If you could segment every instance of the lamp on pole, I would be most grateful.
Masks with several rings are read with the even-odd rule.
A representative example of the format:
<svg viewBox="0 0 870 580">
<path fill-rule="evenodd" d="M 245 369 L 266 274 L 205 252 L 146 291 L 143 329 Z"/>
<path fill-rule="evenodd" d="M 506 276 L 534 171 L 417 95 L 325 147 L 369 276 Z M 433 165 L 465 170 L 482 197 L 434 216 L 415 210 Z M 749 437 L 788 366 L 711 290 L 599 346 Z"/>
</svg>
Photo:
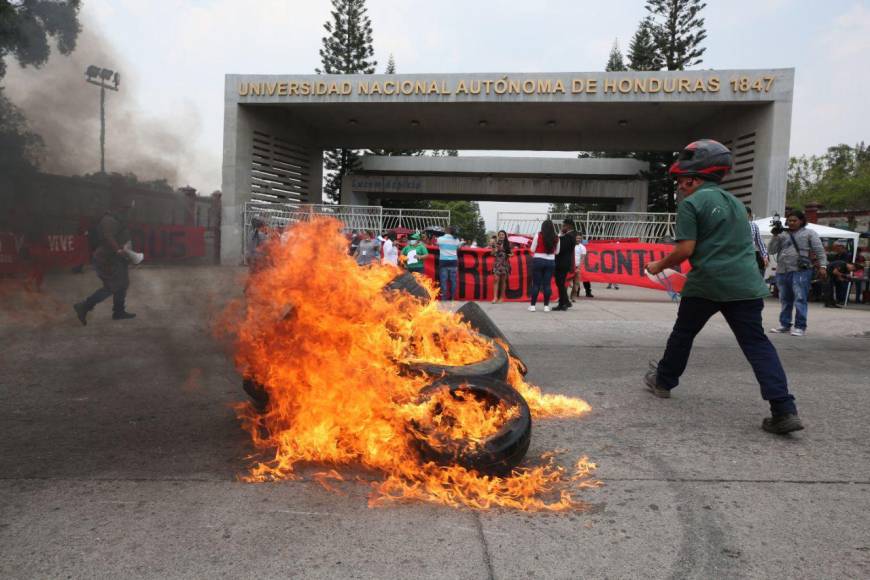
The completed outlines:
<svg viewBox="0 0 870 580">
<path fill-rule="evenodd" d="M 89 65 L 85 71 L 86 77 L 86 82 L 93 84 L 100 87 L 100 118 L 101 122 L 100 141 L 100 173 L 105 173 L 105 89 L 119 91 L 120 73 L 104 68 L 93 65 Z M 108 84 L 110 80 L 114 84 Z"/>
</svg>

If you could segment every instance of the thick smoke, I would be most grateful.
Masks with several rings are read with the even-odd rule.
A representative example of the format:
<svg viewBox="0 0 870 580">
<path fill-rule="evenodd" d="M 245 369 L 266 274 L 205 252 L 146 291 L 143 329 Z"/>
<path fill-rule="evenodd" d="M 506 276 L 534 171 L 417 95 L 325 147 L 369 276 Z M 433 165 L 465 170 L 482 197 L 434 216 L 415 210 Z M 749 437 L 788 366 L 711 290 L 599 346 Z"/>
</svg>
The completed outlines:
<svg viewBox="0 0 870 580">
<path fill-rule="evenodd" d="M 92 22 L 84 20 L 75 51 L 67 57 L 54 50 L 48 62 L 41 68 L 21 68 L 12 58 L 7 61 L 7 74 L 4 80 L 6 94 L 26 115 L 30 128 L 44 139 L 45 154 L 39 165 L 44 172 L 71 175 L 98 172 L 100 167 L 99 139 L 100 127 L 100 88 L 85 82 L 84 70 L 91 64 L 121 71 L 120 92 L 106 91 L 106 172 L 133 172 L 140 180 L 165 179 L 172 185 L 181 185 L 192 182 L 189 165 L 198 156 L 192 152 L 192 140 L 199 131 L 199 119 L 192 108 L 172 119 L 157 119 L 150 117 L 136 100 L 136 78 L 134 66 L 121 60 Z"/>
</svg>

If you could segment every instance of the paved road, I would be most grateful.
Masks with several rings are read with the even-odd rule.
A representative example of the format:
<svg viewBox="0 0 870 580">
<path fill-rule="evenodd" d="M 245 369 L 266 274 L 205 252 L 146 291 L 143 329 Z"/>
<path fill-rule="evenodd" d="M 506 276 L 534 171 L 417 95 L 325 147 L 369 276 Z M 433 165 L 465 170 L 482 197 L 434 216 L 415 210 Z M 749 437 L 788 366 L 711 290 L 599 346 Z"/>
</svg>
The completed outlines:
<svg viewBox="0 0 870 580">
<path fill-rule="evenodd" d="M 870 427 L 869 338 L 857 336 L 870 329 L 870 311 L 810 309 L 810 332 L 806 338 L 774 336 L 808 429 L 792 437 L 774 437 L 759 430 L 766 410 L 751 372 L 722 319 L 717 316 L 699 337 L 683 383 L 670 401 L 650 397 L 639 386 L 648 359 L 659 357 L 676 308 L 659 293 L 639 289 L 605 290 L 566 313 L 528 313 L 523 304 L 483 305 L 528 360 L 531 379 L 546 390 L 585 397 L 595 410 L 582 420 L 537 421 L 530 454 L 561 447 L 569 459 L 585 453 L 597 462 L 605 487 L 585 494 L 594 509 L 582 514 L 528 514 L 499 510 L 481 512 L 412 503 L 369 510 L 366 487 L 355 485 L 336 495 L 309 481 L 251 485 L 237 481 L 250 448 L 228 404 L 241 398 L 238 379 L 221 346 L 210 338 L 209 325 L 224 302 L 238 293 L 240 271 L 228 268 L 137 268 L 128 300 L 137 320 L 113 323 L 106 303 L 81 328 L 68 304 L 91 289 L 92 275 L 50 277 L 46 294 L 38 299 L 5 298 L 0 316 L 0 573 L 0 577 L 469 578 L 767 578 L 870 577 Z M 775 323 L 776 303 L 766 309 L 768 327 Z"/>
</svg>

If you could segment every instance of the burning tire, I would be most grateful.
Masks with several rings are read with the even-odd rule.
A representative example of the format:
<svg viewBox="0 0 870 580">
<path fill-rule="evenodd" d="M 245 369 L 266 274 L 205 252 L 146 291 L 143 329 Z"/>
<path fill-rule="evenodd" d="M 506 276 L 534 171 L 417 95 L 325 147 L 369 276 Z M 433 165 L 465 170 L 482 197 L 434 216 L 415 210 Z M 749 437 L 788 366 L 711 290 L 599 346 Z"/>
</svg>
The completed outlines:
<svg viewBox="0 0 870 580">
<path fill-rule="evenodd" d="M 472 328 L 482 335 L 494 339 L 498 339 L 506 345 L 510 356 L 518 360 L 520 364 L 520 372 L 524 375 L 528 372 L 528 367 L 510 342 L 495 323 L 477 303 L 473 302 L 468 302 L 456 311 L 464 321 L 468 322 Z"/>
<path fill-rule="evenodd" d="M 493 355 L 489 358 L 476 363 L 458 366 L 426 363 L 412 363 L 406 366 L 410 372 L 421 373 L 434 377 L 453 377 L 470 379 L 477 378 L 488 378 L 503 381 L 507 378 L 509 367 L 509 361 L 508 354 L 502 346 L 488 338 L 484 337 L 492 344 Z"/>
<path fill-rule="evenodd" d="M 418 450 L 423 461 L 432 461 L 440 465 L 458 465 L 489 475 L 506 475 L 522 461 L 529 447 L 531 435 L 531 415 L 528 405 L 521 395 L 508 384 L 502 381 L 486 378 L 474 378 L 448 377 L 434 382 L 419 393 L 422 401 L 438 395 L 439 391 L 448 390 L 451 397 L 459 400 L 470 395 L 475 399 L 484 403 L 488 409 L 496 409 L 500 404 L 511 411 L 511 415 L 496 431 L 481 441 L 474 443 L 467 440 L 447 437 L 431 428 L 414 423 L 412 432 L 416 437 Z"/>
<path fill-rule="evenodd" d="M 408 272 L 404 272 L 397 276 L 388 284 L 383 288 L 386 290 L 405 292 L 412 295 L 426 303 L 431 302 L 431 297 L 426 289 L 416 281 L 412 273 Z"/>
<path fill-rule="evenodd" d="M 269 396 L 263 385 L 247 377 L 243 382 L 243 390 L 249 395 L 253 402 L 254 407 L 261 413 L 265 412 L 267 406 L 269 401 Z"/>
</svg>

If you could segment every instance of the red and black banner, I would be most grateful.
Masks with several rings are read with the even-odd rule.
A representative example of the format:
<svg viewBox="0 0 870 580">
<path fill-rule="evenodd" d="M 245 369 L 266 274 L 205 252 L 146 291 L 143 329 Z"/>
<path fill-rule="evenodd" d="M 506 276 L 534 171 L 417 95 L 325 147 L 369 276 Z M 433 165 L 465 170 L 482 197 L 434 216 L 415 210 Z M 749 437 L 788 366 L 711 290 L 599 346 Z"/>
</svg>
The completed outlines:
<svg viewBox="0 0 870 580">
<path fill-rule="evenodd" d="M 646 276 L 645 267 L 649 262 L 661 259 L 674 249 L 671 244 L 655 244 L 632 242 L 593 242 L 588 245 L 581 276 L 584 281 L 633 285 L 664 291 L 666 287 Z M 493 296 L 493 256 L 488 248 L 463 248 L 458 249 L 458 300 L 476 301 L 491 300 Z M 510 259 L 511 272 L 508 281 L 506 300 L 528 301 L 532 282 L 532 255 L 527 249 L 515 248 Z M 430 253 L 425 259 L 424 274 L 438 281 L 438 247 L 428 247 Z M 687 261 L 674 270 L 684 273 L 690 268 Z M 554 278 L 551 282 L 553 296 L 558 296 Z"/>
</svg>

